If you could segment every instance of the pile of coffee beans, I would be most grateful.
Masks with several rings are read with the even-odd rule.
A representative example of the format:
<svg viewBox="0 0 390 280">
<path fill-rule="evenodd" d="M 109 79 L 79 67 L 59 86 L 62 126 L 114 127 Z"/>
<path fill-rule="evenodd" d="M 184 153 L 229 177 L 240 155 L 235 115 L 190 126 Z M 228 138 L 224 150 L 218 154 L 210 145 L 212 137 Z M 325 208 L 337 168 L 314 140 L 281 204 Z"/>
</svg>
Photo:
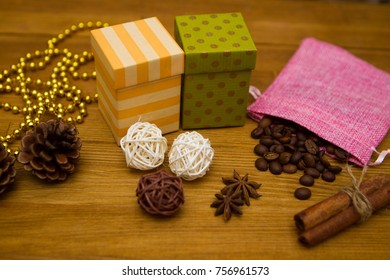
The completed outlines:
<svg viewBox="0 0 390 280">
<path fill-rule="evenodd" d="M 337 165 L 331 165 L 325 154 L 325 150 L 339 160 L 345 163 L 349 157 L 348 153 L 324 140 L 308 130 L 292 122 L 274 117 L 264 117 L 259 122 L 257 127 L 251 133 L 251 138 L 258 139 L 259 143 L 254 147 L 254 151 L 259 157 L 255 162 L 256 168 L 261 171 L 269 171 L 273 174 L 277 175 L 283 173 L 287 173 L 292 174 L 302 170 L 304 173 L 299 180 L 300 184 L 307 187 L 313 186 L 316 179 L 320 178 L 325 181 L 330 182 L 335 181 L 337 174 L 341 172 L 342 168 Z M 295 196 L 299 199 L 308 199 L 311 194 L 310 189 L 301 189 L 295 192 Z"/>
</svg>

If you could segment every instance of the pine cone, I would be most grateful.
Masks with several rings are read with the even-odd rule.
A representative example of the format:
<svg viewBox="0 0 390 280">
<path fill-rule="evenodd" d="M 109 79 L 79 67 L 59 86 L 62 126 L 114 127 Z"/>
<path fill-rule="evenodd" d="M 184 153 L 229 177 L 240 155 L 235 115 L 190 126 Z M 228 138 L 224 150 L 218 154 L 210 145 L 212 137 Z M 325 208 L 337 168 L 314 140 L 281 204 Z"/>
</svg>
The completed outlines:
<svg viewBox="0 0 390 280">
<path fill-rule="evenodd" d="M 10 154 L 4 146 L 0 143 L 0 194 L 4 192 L 7 189 L 10 184 L 14 182 L 16 171 L 14 168 L 15 157 Z"/>
<path fill-rule="evenodd" d="M 75 164 L 79 158 L 79 153 L 82 143 L 81 139 L 77 137 L 78 131 L 76 127 L 72 124 L 66 124 L 60 121 L 49 120 L 47 123 L 43 122 L 38 125 L 31 131 L 30 131 L 22 138 L 20 152 L 18 156 L 18 161 L 24 165 L 25 170 L 30 171 L 39 178 L 51 181 L 64 181 L 75 169 Z"/>
</svg>

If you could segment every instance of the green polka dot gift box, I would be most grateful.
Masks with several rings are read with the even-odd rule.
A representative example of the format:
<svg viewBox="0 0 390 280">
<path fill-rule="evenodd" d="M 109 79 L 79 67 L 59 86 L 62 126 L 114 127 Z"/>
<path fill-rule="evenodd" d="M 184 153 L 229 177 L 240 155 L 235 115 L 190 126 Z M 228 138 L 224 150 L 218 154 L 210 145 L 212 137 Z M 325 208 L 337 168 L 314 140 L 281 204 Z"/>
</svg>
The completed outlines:
<svg viewBox="0 0 390 280">
<path fill-rule="evenodd" d="M 175 17 L 175 39 L 184 51 L 185 55 L 184 75 L 182 91 L 181 124 L 183 129 L 238 126 L 244 125 L 246 113 L 247 101 L 251 70 L 255 68 L 257 50 L 242 16 L 239 12 L 220 14 L 185 15 Z"/>
</svg>

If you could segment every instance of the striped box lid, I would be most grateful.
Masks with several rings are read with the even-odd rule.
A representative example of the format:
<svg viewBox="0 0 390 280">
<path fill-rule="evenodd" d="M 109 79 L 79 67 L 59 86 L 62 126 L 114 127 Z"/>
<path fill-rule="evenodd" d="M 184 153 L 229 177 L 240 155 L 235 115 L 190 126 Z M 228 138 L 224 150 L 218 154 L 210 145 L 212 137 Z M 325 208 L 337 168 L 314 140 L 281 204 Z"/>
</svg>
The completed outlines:
<svg viewBox="0 0 390 280">
<path fill-rule="evenodd" d="M 145 19 L 112 26 L 93 30 L 91 32 L 91 38 L 92 48 L 95 55 L 95 59 L 99 60 L 102 65 L 111 79 L 113 88 L 118 89 L 181 74 L 184 72 L 184 53 L 173 38 L 156 17 Z"/>
</svg>

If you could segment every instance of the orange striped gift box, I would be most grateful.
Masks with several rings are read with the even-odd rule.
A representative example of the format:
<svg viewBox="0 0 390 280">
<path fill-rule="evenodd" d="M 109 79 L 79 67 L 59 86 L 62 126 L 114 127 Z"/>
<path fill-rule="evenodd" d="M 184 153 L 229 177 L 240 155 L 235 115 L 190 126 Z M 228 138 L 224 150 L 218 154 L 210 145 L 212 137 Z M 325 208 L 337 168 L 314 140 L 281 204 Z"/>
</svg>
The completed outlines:
<svg viewBox="0 0 390 280">
<path fill-rule="evenodd" d="M 91 40 L 95 61 L 97 77 L 97 89 L 99 96 L 99 109 L 110 128 L 117 143 L 124 136 L 131 125 L 140 120 L 156 124 L 164 134 L 179 130 L 180 114 L 181 75 L 184 71 L 184 54 L 182 50 L 156 17 L 136 21 L 98 29 L 91 31 Z"/>
</svg>

